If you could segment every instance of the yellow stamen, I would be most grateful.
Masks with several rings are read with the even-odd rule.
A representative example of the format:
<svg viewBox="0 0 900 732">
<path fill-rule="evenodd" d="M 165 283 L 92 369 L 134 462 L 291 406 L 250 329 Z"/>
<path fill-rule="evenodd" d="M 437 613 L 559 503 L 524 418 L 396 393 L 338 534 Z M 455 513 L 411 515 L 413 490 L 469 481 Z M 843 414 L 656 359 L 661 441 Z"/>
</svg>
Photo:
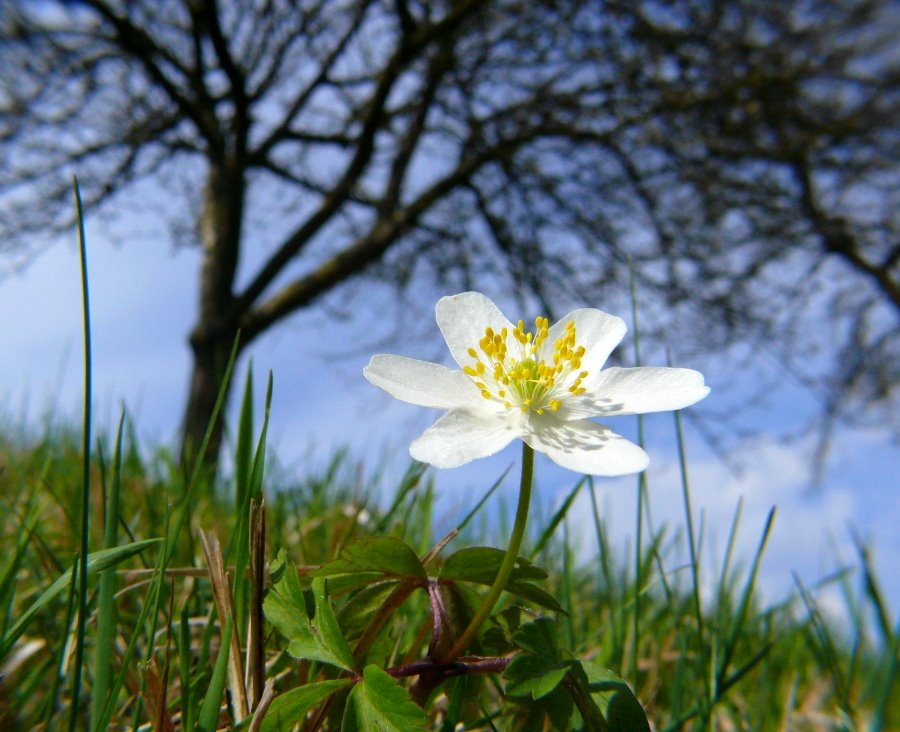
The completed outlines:
<svg viewBox="0 0 900 732">
<path fill-rule="evenodd" d="M 463 372 L 471 378 L 485 399 L 498 401 L 506 408 L 517 406 L 525 413 L 545 414 L 548 410 L 554 413 L 559 411 L 567 395 L 578 396 L 587 392 L 582 383 L 589 371 L 581 370 L 581 360 L 586 352 L 585 346 L 577 344 L 577 330 L 574 321 L 568 321 L 552 345 L 546 343 L 549 337 L 549 320 L 539 315 L 534 321 L 534 331 L 526 331 L 524 321 L 520 319 L 512 329 L 504 327 L 497 333 L 490 327 L 485 328 L 483 337 L 478 341 L 478 348 L 468 348 L 466 352 L 474 362 L 463 367 Z"/>
</svg>

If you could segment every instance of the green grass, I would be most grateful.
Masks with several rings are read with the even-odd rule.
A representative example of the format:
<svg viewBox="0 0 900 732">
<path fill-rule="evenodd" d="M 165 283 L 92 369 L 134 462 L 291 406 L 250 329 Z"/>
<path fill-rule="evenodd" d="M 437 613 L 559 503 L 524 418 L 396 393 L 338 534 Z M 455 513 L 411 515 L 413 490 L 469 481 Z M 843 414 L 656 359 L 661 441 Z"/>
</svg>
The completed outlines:
<svg viewBox="0 0 900 732">
<path fill-rule="evenodd" d="M 79 430 L 53 426 L 35 440 L 18 433 L 0 439 L 0 624 L 1 642 L 0 729 L 58 729 L 75 720 L 75 727 L 130 729 L 220 729 L 231 725 L 234 700 L 227 638 L 234 632 L 242 656 L 252 652 L 259 671 L 252 707 L 267 697 L 260 685 L 270 681 L 275 695 L 308 687 L 310 699 L 342 686 L 326 665 L 290 657 L 286 640 L 267 623 L 251 631 L 256 585 L 248 568 L 262 558 L 250 550 L 251 508 L 264 498 L 266 562 L 282 551 L 298 566 L 304 589 L 309 571 L 337 557 L 341 549 L 372 535 L 402 538 L 422 558 L 442 537 L 432 534 L 434 500 L 440 477 L 415 466 L 393 486 L 364 471 L 342 452 L 316 474 L 292 475 L 265 466 L 265 425 L 255 434 L 247 403 L 235 443 L 235 472 L 214 485 L 185 482 L 167 450 L 140 451 L 126 420 L 115 435 L 98 438 L 89 467 L 91 503 L 85 622 L 78 622 L 79 583 L 70 581 L 82 549 L 83 461 Z M 698 558 L 689 568 L 676 566 L 674 549 L 679 542 L 692 542 L 687 515 L 655 518 L 685 529 L 662 534 L 643 524 L 644 540 L 639 552 L 612 546 L 594 500 L 597 559 L 585 563 L 573 549 L 567 529 L 571 499 L 548 517 L 535 511 L 522 553 L 549 573 L 538 585 L 558 601 L 565 613 L 553 613 L 509 596 L 481 639 L 482 649 L 503 648 L 503 633 L 539 614 L 554 618 L 558 644 L 575 658 L 594 662 L 627 680 L 657 730 L 887 730 L 900 728 L 900 683 L 897 672 L 900 629 L 880 590 L 862 544 L 857 567 L 838 572 L 826 582 L 842 591 L 848 619 L 837 623 L 821 613 L 816 598 L 824 585 L 798 588 L 794 596 L 772 607 L 761 604 L 754 582 L 769 523 L 754 557 L 734 557 L 734 537 L 742 527 L 738 508 L 713 594 L 700 602 Z M 387 667 L 413 663 L 426 655 L 431 629 L 427 595 L 417 590 L 392 599 L 387 589 L 331 579 L 328 585 L 336 622 L 351 648 L 366 636 L 365 662 Z M 449 730 L 457 719 L 465 729 L 514 729 L 513 715 L 524 703 L 505 696 L 502 675 L 480 674 L 452 679 L 422 701 L 433 729 Z M 202 529 L 219 537 L 224 565 L 241 568 L 231 575 L 231 611 L 223 633 L 199 533 Z M 485 516 L 498 509 L 499 497 L 491 494 L 475 514 L 467 516 L 441 557 L 470 545 L 506 546 Z M 342 691 L 314 715 L 322 729 L 338 729 Z M 485 474 L 472 499 L 489 494 L 500 476 Z M 570 497 L 600 488 L 573 475 Z M 80 670 L 74 650 L 80 631 L 86 640 Z M 685 462 L 685 506 L 690 506 L 689 464 Z M 430 574 L 441 566 L 439 557 L 426 565 Z M 384 682 L 367 672 L 367 684 Z"/>
</svg>

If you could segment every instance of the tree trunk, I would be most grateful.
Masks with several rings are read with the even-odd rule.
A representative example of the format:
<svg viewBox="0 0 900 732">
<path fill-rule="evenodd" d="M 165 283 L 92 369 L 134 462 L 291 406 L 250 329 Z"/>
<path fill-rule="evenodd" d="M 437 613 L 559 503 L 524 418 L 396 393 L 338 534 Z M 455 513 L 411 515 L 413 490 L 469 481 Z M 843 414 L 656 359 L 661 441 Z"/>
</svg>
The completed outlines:
<svg viewBox="0 0 900 732">
<path fill-rule="evenodd" d="M 193 362 L 189 386 L 189 392 L 183 420 L 181 447 L 181 464 L 187 472 L 191 470 L 210 424 L 227 365 L 233 342 L 228 343 L 225 339 L 215 342 L 196 342 L 192 338 Z M 222 443 L 224 422 L 222 412 L 214 424 L 204 458 L 204 463 L 214 476 Z M 221 412 L 225 411 L 231 386 L 230 382 L 225 388 L 225 397 Z"/>
<path fill-rule="evenodd" d="M 240 313 L 235 312 L 233 288 L 239 253 L 245 182 L 242 169 L 236 164 L 211 165 L 206 186 L 199 227 L 203 250 L 200 278 L 199 317 L 189 339 L 193 354 L 193 364 L 186 407 L 183 419 L 180 457 L 183 470 L 190 471 L 193 467 L 200 447 L 212 419 L 214 407 L 220 390 L 225 389 L 223 408 L 213 427 L 203 461 L 214 476 L 217 467 L 223 434 L 223 416 L 231 384 L 223 386 L 223 378 L 237 334 Z"/>
</svg>

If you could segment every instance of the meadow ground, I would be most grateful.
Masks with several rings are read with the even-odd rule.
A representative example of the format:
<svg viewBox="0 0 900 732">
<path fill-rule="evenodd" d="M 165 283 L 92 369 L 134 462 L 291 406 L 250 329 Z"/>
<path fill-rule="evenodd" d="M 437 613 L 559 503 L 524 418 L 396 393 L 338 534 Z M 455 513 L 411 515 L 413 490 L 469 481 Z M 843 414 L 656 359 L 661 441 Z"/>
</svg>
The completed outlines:
<svg viewBox="0 0 900 732">
<path fill-rule="evenodd" d="M 229 729 L 243 716 L 246 729 L 291 729 L 287 716 L 304 721 L 298 729 L 367 729 L 382 712 L 399 729 L 593 729 L 577 696 L 575 672 L 605 670 L 629 684 L 655 730 L 887 730 L 900 728 L 900 681 L 897 674 L 899 633 L 861 546 L 857 566 L 843 569 L 776 605 L 761 605 L 754 585 L 765 534 L 756 557 L 736 558 L 729 543 L 713 589 L 700 589 L 700 556 L 688 567 L 673 564 L 673 548 L 681 541 L 695 547 L 694 525 L 682 517 L 682 529 L 644 533 L 638 551 L 610 546 L 593 502 L 598 556 L 586 562 L 573 551 L 565 519 L 578 491 L 594 491 L 589 479 L 578 481 L 553 516 L 531 518 L 518 575 L 474 645 L 481 658 L 496 660 L 489 670 L 430 679 L 419 663 L 439 652 L 432 585 L 445 584 L 446 618 L 453 629 L 470 613 L 490 580 L 492 555 L 481 553 L 479 569 L 460 561 L 469 547 L 505 544 L 494 491 L 500 476 L 488 476 L 448 544 L 432 533 L 435 489 L 430 472 L 415 464 L 397 485 L 384 485 L 341 452 L 318 474 L 287 475 L 265 451 L 265 429 L 254 432 L 248 409 L 235 430 L 233 470 L 213 483 L 182 475 L 167 449 L 139 450 L 134 435 L 99 438 L 85 464 L 79 429 L 54 425 L 37 438 L 9 429 L 0 444 L 1 635 L 0 729 Z M 394 708 L 379 712 L 360 692 L 382 683 L 362 667 L 390 669 L 388 696 L 400 689 Z M 299 630 L 278 613 L 276 604 L 294 592 L 311 607 Z M 80 563 L 83 506 L 90 506 L 88 582 L 70 580 Z M 845 602 L 839 617 L 821 612 L 816 597 L 825 586 L 840 588 Z M 618 728 L 612 704 L 591 678 L 590 693 L 613 729 Z M 279 718 L 250 714 L 274 696 Z M 508 661 L 518 654 L 542 668 L 525 672 Z M 347 696 L 349 680 L 359 679 L 360 694 Z M 685 507 L 690 505 L 690 486 L 683 486 Z M 535 651 L 537 628 L 546 635 Z M 423 710 L 405 708 L 414 697 Z M 383 549 L 381 566 L 370 557 Z"/>
</svg>

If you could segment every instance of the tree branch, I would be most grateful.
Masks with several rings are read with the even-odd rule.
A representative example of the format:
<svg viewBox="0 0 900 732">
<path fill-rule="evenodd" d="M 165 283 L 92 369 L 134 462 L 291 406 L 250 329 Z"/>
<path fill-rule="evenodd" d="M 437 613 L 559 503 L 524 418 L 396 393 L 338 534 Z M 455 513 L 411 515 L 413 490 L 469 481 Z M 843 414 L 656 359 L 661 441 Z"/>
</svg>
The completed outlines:
<svg viewBox="0 0 900 732">
<path fill-rule="evenodd" d="M 247 313 L 240 321 L 240 329 L 247 344 L 276 322 L 310 304 L 317 298 L 337 285 L 364 271 L 368 266 L 377 261 L 413 227 L 421 216 L 453 190 L 465 184 L 482 166 L 511 151 L 518 143 L 506 142 L 461 161 L 452 173 L 434 184 L 407 206 L 395 210 L 387 218 L 379 217 L 366 235 L 332 257 L 312 272 L 293 281 L 258 307 Z"/>
<path fill-rule="evenodd" d="M 890 300 L 896 309 L 900 311 L 900 283 L 891 278 L 890 268 L 880 267 L 865 259 L 861 252 L 859 243 L 851 231 L 846 221 L 839 216 L 830 215 L 823 210 L 817 200 L 808 159 L 804 153 L 795 158 L 793 168 L 801 189 L 801 199 L 802 205 L 826 251 L 840 257 L 853 267 L 873 280 L 877 286 Z"/>
<path fill-rule="evenodd" d="M 434 40 L 454 31 L 470 14 L 483 4 L 484 0 L 463 0 L 454 6 L 453 12 L 437 23 L 421 28 L 411 37 L 404 39 L 380 75 L 378 83 L 368 103 L 368 112 L 358 139 L 356 150 L 344 173 L 317 210 L 277 250 L 243 292 L 236 298 L 234 309 L 238 316 L 246 312 L 285 267 L 346 201 L 353 187 L 367 166 L 375 149 L 375 136 L 385 117 L 385 106 L 390 92 L 402 72 L 421 50 Z"/>
<path fill-rule="evenodd" d="M 223 139 L 211 107 L 196 103 L 181 93 L 177 85 L 171 81 L 152 58 L 157 55 L 182 75 L 197 92 L 195 76 L 172 55 L 153 40 L 144 30 L 133 25 L 127 17 L 120 16 L 102 0 L 83 0 L 86 4 L 95 9 L 115 29 L 120 47 L 142 65 L 150 77 L 167 95 L 188 119 L 192 120 L 201 134 L 213 149 L 223 149 Z"/>
</svg>

